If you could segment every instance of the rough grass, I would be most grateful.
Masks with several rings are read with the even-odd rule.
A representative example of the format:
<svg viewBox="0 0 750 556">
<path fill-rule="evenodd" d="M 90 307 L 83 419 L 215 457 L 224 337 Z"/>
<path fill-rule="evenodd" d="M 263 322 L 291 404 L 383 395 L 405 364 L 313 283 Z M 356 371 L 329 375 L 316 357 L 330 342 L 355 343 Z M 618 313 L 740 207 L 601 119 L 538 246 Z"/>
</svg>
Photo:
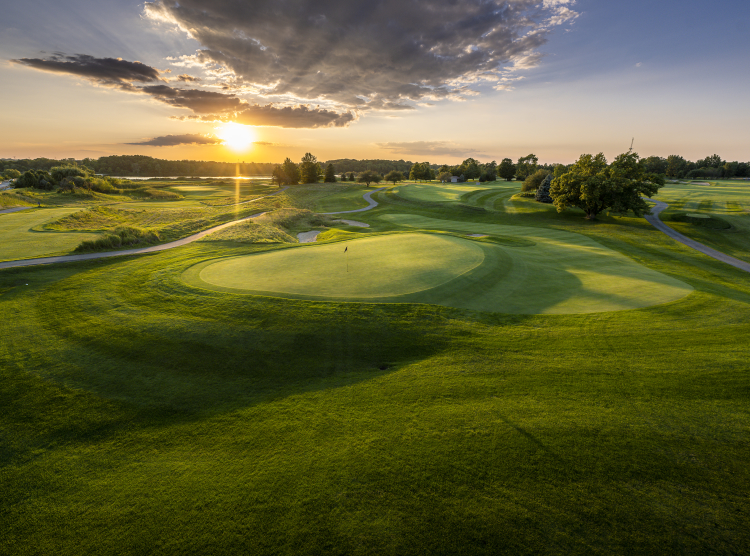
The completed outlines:
<svg viewBox="0 0 750 556">
<path fill-rule="evenodd" d="M 11 192 L 0 192 L 0 209 L 7 208 L 22 206 L 35 206 L 37 203 L 32 203 L 30 199 L 24 197 Z"/>
<path fill-rule="evenodd" d="M 744 553 L 748 544 L 750 430 L 747 336 L 750 332 L 750 292 L 733 271 L 711 263 L 706 270 L 652 252 L 649 263 L 665 262 L 686 275 L 698 292 L 683 302 L 650 309 L 581 316 L 515 316 L 466 313 L 434 306 L 317 303 L 230 295 L 185 287 L 179 275 L 196 262 L 229 253 L 205 245 L 138 259 L 0 272 L 0 335 L 0 393 L 2 552 L 12 554 L 191 553 L 351 554 L 449 554 Z M 627 244 L 628 228 L 612 239 Z M 257 248 L 243 246 L 230 253 L 238 255 Z"/>
<path fill-rule="evenodd" d="M 216 241 L 228 241 L 240 243 L 297 243 L 297 239 L 275 226 L 264 225 L 249 221 L 245 221 L 232 226 L 228 227 L 207 236 L 201 240 L 209 242 Z"/>
<path fill-rule="evenodd" d="M 433 305 L 315 302 L 223 293 L 189 286 L 180 277 L 201 262 L 268 251 L 275 246 L 202 243 L 150 256 L 0 271 L 0 552 L 13 555 L 144 554 L 745 554 L 750 543 L 750 374 L 750 287 L 746 274 L 676 243 L 637 218 L 602 215 L 597 222 L 505 193 L 484 199 L 498 210 L 470 214 L 447 202 L 436 208 L 378 194 L 381 205 L 367 215 L 373 232 L 410 230 L 383 216 L 395 214 L 466 224 L 520 226 L 581 233 L 638 264 L 688 283 L 696 291 L 679 302 L 636 310 L 582 315 L 512 315 L 459 310 Z M 36 233 L 45 239 L 67 233 Z"/>
<path fill-rule="evenodd" d="M 103 237 L 96 239 L 83 241 L 74 251 L 78 253 L 82 253 L 116 249 L 141 245 L 155 244 L 160 241 L 158 234 L 152 230 L 145 230 L 140 228 L 124 226 L 116 228 L 113 232 L 107 234 Z"/>
</svg>

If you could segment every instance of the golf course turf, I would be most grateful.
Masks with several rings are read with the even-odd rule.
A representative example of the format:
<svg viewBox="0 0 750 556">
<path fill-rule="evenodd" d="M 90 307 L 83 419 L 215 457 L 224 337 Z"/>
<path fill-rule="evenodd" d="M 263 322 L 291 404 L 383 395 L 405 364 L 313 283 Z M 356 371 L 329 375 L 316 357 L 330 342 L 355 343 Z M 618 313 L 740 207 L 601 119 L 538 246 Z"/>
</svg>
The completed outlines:
<svg viewBox="0 0 750 556">
<path fill-rule="evenodd" d="M 408 233 L 379 235 L 351 241 L 288 249 L 203 263 L 185 273 L 184 278 L 188 283 L 221 291 L 246 291 L 251 293 L 317 299 L 329 298 L 360 301 L 429 303 L 467 309 L 524 314 L 560 314 L 601 312 L 644 307 L 681 299 L 693 291 L 691 286 L 639 264 L 578 234 L 533 228 L 451 222 L 413 216 L 391 215 L 386 217 L 390 222 L 436 230 L 484 231 L 494 235 L 483 241 L 445 235 Z M 508 245 L 507 238 L 534 239 L 520 246 Z"/>
<path fill-rule="evenodd" d="M 341 555 L 421 554 L 747 554 L 750 538 L 750 284 L 745 273 L 678 244 L 638 217 L 602 215 L 596 223 L 527 199 L 491 199 L 482 193 L 433 206 L 378 193 L 376 209 L 357 215 L 370 229 L 328 226 L 319 245 L 243 243 L 224 236 L 149 255 L 0 270 L 0 555 L 218 554 Z M 316 189 L 291 189 L 288 198 L 337 205 L 326 183 Z M 381 267 L 411 277 L 413 284 L 377 276 Z M 346 257 L 360 284 L 346 283 Z M 348 191 L 340 207 L 358 207 L 357 198 Z M 497 210 L 471 211 L 460 205 L 471 202 Z M 483 188 L 512 193 L 507 184 L 483 184 Z M 258 272 L 276 268 L 272 282 Z"/>
</svg>

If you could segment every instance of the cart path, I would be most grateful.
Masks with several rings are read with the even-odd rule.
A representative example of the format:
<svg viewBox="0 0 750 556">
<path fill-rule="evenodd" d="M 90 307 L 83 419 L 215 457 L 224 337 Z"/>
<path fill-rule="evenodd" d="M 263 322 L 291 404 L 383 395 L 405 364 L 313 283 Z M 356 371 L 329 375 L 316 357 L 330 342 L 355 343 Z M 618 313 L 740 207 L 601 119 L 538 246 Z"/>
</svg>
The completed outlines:
<svg viewBox="0 0 750 556">
<path fill-rule="evenodd" d="M 741 260 L 709 247 L 686 236 L 676 231 L 660 220 L 659 214 L 668 207 L 667 203 L 644 197 L 645 200 L 655 203 L 657 205 L 651 209 L 651 215 L 645 215 L 645 219 L 653 226 L 673 239 L 708 256 L 747 272 L 750 272 L 750 263 Z"/>
<path fill-rule="evenodd" d="M 335 212 L 325 213 L 319 213 L 325 215 L 332 215 L 343 214 L 356 213 L 361 212 L 368 211 L 378 206 L 378 202 L 374 201 L 371 197 L 372 194 L 382 191 L 386 189 L 386 187 L 382 187 L 375 190 L 368 192 L 363 195 L 363 199 L 368 202 L 368 206 L 364 208 L 353 210 Z"/>
<path fill-rule="evenodd" d="M 20 207 L 16 207 L 0 210 L 0 214 L 4 214 L 16 212 L 26 210 L 33 209 L 39 207 L 31 206 L 24 206 Z"/>
<path fill-rule="evenodd" d="M 48 264 L 80 261 L 121 256 L 147 254 L 171 249 L 189 244 L 215 232 L 262 215 L 263 213 L 259 213 L 247 217 L 222 224 L 169 243 L 148 247 L 106 252 L 48 257 L 0 262 L 0 269 L 34 266 Z M 255 201 L 281 193 L 283 189 L 253 200 Z"/>
</svg>

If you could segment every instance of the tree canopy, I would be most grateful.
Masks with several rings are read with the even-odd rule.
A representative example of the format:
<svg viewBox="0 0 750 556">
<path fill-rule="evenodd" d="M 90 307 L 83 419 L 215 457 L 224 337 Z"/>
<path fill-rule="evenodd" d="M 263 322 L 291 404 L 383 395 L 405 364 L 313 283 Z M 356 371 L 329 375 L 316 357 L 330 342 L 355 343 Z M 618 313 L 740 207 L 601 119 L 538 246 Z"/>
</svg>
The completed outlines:
<svg viewBox="0 0 750 556">
<path fill-rule="evenodd" d="M 332 164 L 328 164 L 325 171 L 324 178 L 324 182 L 327 183 L 332 183 L 336 182 L 336 178 L 334 168 Z"/>
<path fill-rule="evenodd" d="M 308 152 L 302 158 L 299 167 L 299 171 L 301 182 L 307 184 L 318 183 L 323 175 L 323 171 L 315 156 Z"/>
<path fill-rule="evenodd" d="M 653 196 L 664 183 L 664 178 L 660 175 L 646 172 L 637 153 L 630 152 L 619 155 L 609 166 L 603 152 L 595 156 L 588 154 L 582 155 L 569 171 L 553 180 L 550 189 L 550 195 L 559 213 L 571 206 L 577 207 L 585 211 L 587 219 L 595 219 L 598 214 L 607 209 L 620 214 L 631 210 L 638 217 L 649 211 L 649 207 L 641 196 Z"/>
<path fill-rule="evenodd" d="M 532 154 L 527 155 L 527 156 L 519 158 L 516 167 L 516 180 L 522 181 L 537 171 L 538 156 Z"/>
<path fill-rule="evenodd" d="M 365 183 L 369 187 L 371 183 L 379 183 L 382 178 L 381 174 L 368 170 L 363 172 L 358 175 L 357 180 L 360 183 Z"/>
<path fill-rule="evenodd" d="M 384 176 L 385 181 L 391 182 L 395 185 L 399 181 L 404 181 L 405 177 L 402 172 L 397 171 L 393 170 Z"/>
<path fill-rule="evenodd" d="M 501 163 L 498 167 L 498 175 L 507 181 L 511 181 L 514 176 L 516 172 L 516 168 L 511 159 L 509 158 L 504 158 Z"/>
</svg>

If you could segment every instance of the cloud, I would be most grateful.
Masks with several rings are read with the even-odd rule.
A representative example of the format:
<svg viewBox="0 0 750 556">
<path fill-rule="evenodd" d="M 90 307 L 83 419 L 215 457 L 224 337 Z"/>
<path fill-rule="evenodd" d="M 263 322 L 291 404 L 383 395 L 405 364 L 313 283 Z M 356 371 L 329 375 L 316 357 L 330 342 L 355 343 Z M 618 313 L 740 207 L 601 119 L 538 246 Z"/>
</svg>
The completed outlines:
<svg viewBox="0 0 750 556">
<path fill-rule="evenodd" d="M 340 113 L 319 108 L 311 108 L 305 105 L 277 107 L 271 104 L 263 106 L 259 105 L 250 105 L 235 116 L 232 121 L 242 124 L 258 126 L 274 126 L 288 128 L 343 127 L 356 120 L 356 115 L 350 112 Z"/>
<path fill-rule="evenodd" d="M 410 108 L 417 102 L 462 98 L 471 91 L 465 87 L 482 75 L 506 76 L 509 71 L 537 66 L 541 60 L 536 50 L 546 42 L 552 27 L 575 19 L 577 13 L 569 9 L 574 0 L 409 0 L 381 0 L 377 2 L 353 2 L 349 0 L 286 0 L 281 8 L 277 0 L 255 0 L 251 2 L 217 2 L 209 0 L 156 0 L 145 4 L 144 14 L 152 20 L 177 27 L 203 46 L 197 53 L 175 59 L 175 63 L 187 67 L 230 71 L 234 81 L 256 88 L 261 96 L 285 96 L 301 103 L 324 103 L 337 110 L 388 110 Z"/>
<path fill-rule="evenodd" d="M 218 144 L 222 142 L 220 138 L 207 136 L 196 134 L 184 134 L 180 135 L 169 135 L 157 137 L 139 142 L 124 143 L 130 145 L 155 146 L 157 147 L 174 146 L 193 144 L 205 145 Z"/>
<path fill-rule="evenodd" d="M 378 147 L 396 154 L 428 155 L 441 156 L 453 156 L 457 157 L 470 156 L 478 156 L 482 154 L 475 150 L 466 148 L 448 141 L 414 141 L 412 142 L 397 142 L 375 143 Z"/>
<path fill-rule="evenodd" d="M 343 127 L 358 119 L 354 111 L 337 112 L 323 108 L 297 104 L 290 106 L 269 104 L 263 105 L 250 103 L 233 93 L 173 87 L 162 83 L 145 85 L 135 84 L 139 82 L 160 80 L 159 71 L 139 62 L 128 62 L 120 59 L 102 58 L 85 55 L 66 56 L 60 53 L 47 59 L 22 59 L 15 62 L 37 69 L 80 76 L 104 86 L 113 87 L 133 93 L 146 95 L 157 101 L 178 108 L 190 110 L 193 115 L 173 116 L 174 119 L 208 121 L 235 121 L 239 123 L 258 126 L 273 126 L 289 128 Z M 179 75 L 180 81 L 195 81 L 198 79 L 187 75 Z M 141 144 L 164 145 L 146 142 Z M 185 136 L 167 136 L 172 137 L 189 137 Z"/>
<path fill-rule="evenodd" d="M 235 95 L 197 89 L 182 89 L 161 85 L 138 87 L 139 92 L 147 94 L 159 101 L 172 106 L 188 109 L 196 113 L 203 114 L 241 110 L 244 102 Z"/>
<path fill-rule="evenodd" d="M 177 80 L 183 82 L 200 82 L 201 80 L 200 78 L 188 75 L 189 74 L 182 74 L 177 76 Z"/>
<path fill-rule="evenodd" d="M 23 58 L 10 61 L 25 66 L 44 71 L 69 74 L 83 77 L 103 85 L 112 86 L 128 89 L 132 87 L 132 82 L 152 82 L 160 80 L 159 70 L 137 61 L 131 62 L 118 58 L 97 58 L 85 54 L 67 55 L 58 53 L 44 59 L 34 58 Z"/>
</svg>

